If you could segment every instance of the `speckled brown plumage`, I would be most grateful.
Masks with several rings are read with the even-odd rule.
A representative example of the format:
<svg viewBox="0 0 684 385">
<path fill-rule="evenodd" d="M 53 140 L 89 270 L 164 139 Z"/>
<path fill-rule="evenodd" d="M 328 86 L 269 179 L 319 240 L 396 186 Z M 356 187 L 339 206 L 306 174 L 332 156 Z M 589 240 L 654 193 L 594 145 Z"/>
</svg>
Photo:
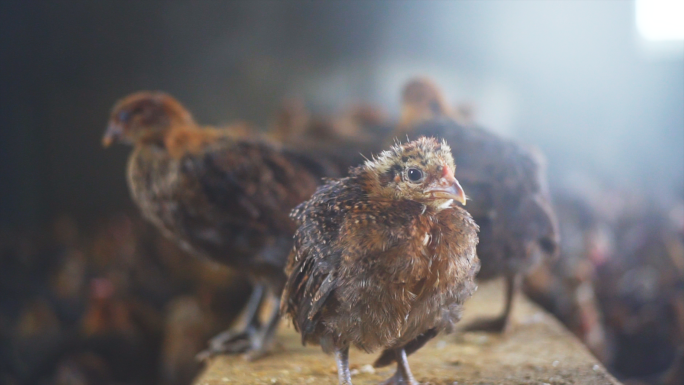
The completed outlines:
<svg viewBox="0 0 684 385">
<path fill-rule="evenodd" d="M 154 223 L 168 236 L 181 244 L 183 248 L 195 255 L 206 257 L 231 267 L 243 269 L 258 276 L 272 268 L 278 269 L 283 266 L 284 259 L 264 251 L 270 246 L 278 247 L 278 238 L 288 238 L 295 230 L 294 224 L 287 216 L 289 209 L 310 196 L 317 185 L 317 178 L 303 166 L 266 143 L 248 140 L 236 140 L 222 136 L 206 144 L 196 153 L 187 153 L 179 158 L 172 157 L 162 149 L 145 146 L 137 147 L 129 159 L 128 180 L 132 196 L 146 218 Z"/>
<path fill-rule="evenodd" d="M 483 266 L 477 278 L 483 280 L 504 276 L 508 283 L 506 306 L 503 316 L 491 322 L 484 322 L 470 329 L 500 331 L 506 328 L 513 295 L 519 284 L 519 277 L 524 274 L 541 259 L 555 255 L 558 247 L 557 221 L 551 205 L 546 183 L 544 157 L 537 151 L 506 139 L 479 127 L 462 125 L 456 122 L 435 85 L 426 79 L 415 79 L 407 84 L 403 92 L 402 120 L 396 133 L 397 138 L 413 138 L 425 135 L 445 139 L 451 146 L 454 158 L 459 167 L 459 178 L 468 194 L 468 204 L 466 208 L 480 227 L 480 241 L 476 250 Z"/>
<path fill-rule="evenodd" d="M 319 188 L 310 200 L 298 206 L 291 214 L 300 226 L 295 235 L 295 247 L 289 259 L 287 270 L 289 277 L 283 294 L 282 311 L 290 315 L 304 343 L 320 344 L 324 350 L 338 354 L 340 383 L 349 383 L 346 353 L 351 344 L 365 351 L 386 349 L 375 365 L 382 366 L 398 361 L 398 372 L 388 383 L 415 384 L 405 358 L 440 331 L 449 330 L 460 318 L 462 304 L 475 290 L 474 277 L 480 265 L 475 254 L 477 226 L 467 212 L 453 203 L 453 199 L 464 201 L 465 197 L 452 172 L 455 168 L 448 146 L 433 139 L 423 139 L 397 146 L 353 170 L 347 178 L 331 181 Z M 423 179 L 417 182 L 410 180 L 416 169 L 422 172 Z"/>
<path fill-rule="evenodd" d="M 115 106 L 105 138 L 105 144 L 114 140 L 133 143 L 134 149 L 129 159 L 127 175 L 132 197 L 146 218 L 153 223 L 168 237 L 178 243 L 189 253 L 221 263 L 248 274 L 257 286 L 248 307 L 249 324 L 245 333 L 227 334 L 212 342 L 212 350 L 253 350 L 259 353 L 266 348 L 279 317 L 274 313 L 266 325 L 258 325 L 258 311 L 267 289 L 279 300 L 285 277 L 283 270 L 296 227 L 288 215 L 292 208 L 311 196 L 322 177 L 334 173 L 310 158 L 275 146 L 258 138 L 236 136 L 231 129 L 199 128 L 187 111 L 172 97 L 159 93 L 139 93 L 128 97 Z"/>
</svg>

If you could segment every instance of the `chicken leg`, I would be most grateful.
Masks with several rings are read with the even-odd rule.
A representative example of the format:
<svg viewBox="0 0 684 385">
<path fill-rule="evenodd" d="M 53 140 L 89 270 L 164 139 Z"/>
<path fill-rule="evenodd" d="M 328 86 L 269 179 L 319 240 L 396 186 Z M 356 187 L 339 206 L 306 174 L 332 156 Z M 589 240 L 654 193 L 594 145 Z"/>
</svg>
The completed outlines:
<svg viewBox="0 0 684 385">
<path fill-rule="evenodd" d="M 337 363 L 339 385 L 352 385 L 351 379 L 351 375 L 349 367 L 349 346 L 343 348 L 336 351 L 335 355 Z"/>
<path fill-rule="evenodd" d="M 503 313 L 498 317 L 491 319 L 479 319 L 466 326 L 463 330 L 469 332 L 481 332 L 504 333 L 510 326 L 510 319 L 512 311 L 515 294 L 519 291 L 521 278 L 517 274 L 506 277 L 506 289 L 505 307 Z"/>
<path fill-rule="evenodd" d="M 394 375 L 387 380 L 380 385 L 420 385 L 413 376 L 409 366 L 406 352 L 404 348 L 400 348 L 395 350 L 394 349 L 395 358 L 397 365 L 397 370 Z"/>
<path fill-rule="evenodd" d="M 262 284 L 256 284 L 254 288 L 245 308 L 246 325 L 240 330 L 236 331 L 231 329 L 222 332 L 212 338 L 209 342 L 209 348 L 197 354 L 197 359 L 201 361 L 219 354 L 233 354 L 242 353 L 251 350 L 252 343 L 257 337 L 261 328 L 259 317 L 259 311 L 264 301 L 266 293 L 266 287 Z"/>
</svg>

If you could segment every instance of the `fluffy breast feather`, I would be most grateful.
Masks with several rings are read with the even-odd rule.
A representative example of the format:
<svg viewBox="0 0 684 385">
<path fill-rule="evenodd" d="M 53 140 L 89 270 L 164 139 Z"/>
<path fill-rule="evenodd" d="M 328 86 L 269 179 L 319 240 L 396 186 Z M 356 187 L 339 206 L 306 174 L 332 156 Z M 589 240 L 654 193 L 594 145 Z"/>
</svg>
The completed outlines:
<svg viewBox="0 0 684 385">
<path fill-rule="evenodd" d="M 403 344 L 431 328 L 447 329 L 460 318 L 461 303 L 475 291 L 474 276 L 480 267 L 475 252 L 477 226 L 467 212 L 455 207 L 436 213 L 413 201 L 377 202 L 358 200 L 363 194 L 355 189 L 347 178 L 320 188 L 311 200 L 299 206 L 292 214 L 300 224 L 288 269 L 290 277 L 283 296 L 283 311 L 290 314 L 304 341 L 319 343 L 325 348 L 353 344 L 366 351 Z"/>
</svg>

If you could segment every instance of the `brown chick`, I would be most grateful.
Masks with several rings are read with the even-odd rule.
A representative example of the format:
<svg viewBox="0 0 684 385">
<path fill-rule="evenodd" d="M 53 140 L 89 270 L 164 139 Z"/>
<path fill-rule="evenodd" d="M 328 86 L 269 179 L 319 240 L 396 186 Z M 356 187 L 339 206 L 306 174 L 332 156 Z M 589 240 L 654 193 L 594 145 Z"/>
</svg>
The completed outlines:
<svg viewBox="0 0 684 385">
<path fill-rule="evenodd" d="M 289 277 L 282 296 L 282 313 L 290 315 L 304 343 L 320 344 L 325 352 L 335 352 L 340 384 L 351 384 L 347 350 L 352 345 L 367 352 L 383 349 L 383 353 L 375 363 L 376 368 L 397 361 L 397 372 L 386 384 L 417 384 L 410 371 L 406 356 L 416 351 L 440 331 L 449 331 L 460 318 L 463 303 L 475 291 L 474 277 L 480 267 L 475 251 L 477 240 L 477 226 L 468 213 L 452 202 L 465 203 L 465 195 L 453 173 L 455 167 L 448 144 L 431 139 L 422 138 L 416 141 L 397 145 L 361 166 L 351 170 L 348 177 L 331 181 L 319 188 L 310 200 L 300 205 L 291 213 L 300 226 L 295 234 L 295 246 L 288 260 L 287 272 Z"/>
<path fill-rule="evenodd" d="M 544 161 L 539 153 L 478 127 L 460 125 L 452 117 L 439 89 L 429 80 L 419 78 L 411 81 L 405 86 L 402 98 L 402 119 L 396 131 L 396 138 L 428 136 L 444 139 L 452 146 L 453 156 L 459 167 L 459 178 L 471 197 L 467 209 L 480 227 L 480 241 L 476 251 L 483 265 L 477 279 L 485 280 L 502 276 L 506 278 L 506 296 L 505 309 L 501 316 L 492 320 L 481 320 L 467 327 L 468 330 L 476 330 L 501 332 L 507 328 L 514 295 L 519 290 L 520 278 L 542 259 L 556 255 L 558 247 L 558 234 L 555 214 L 552 209 L 546 185 Z"/>
<path fill-rule="evenodd" d="M 278 302 L 285 277 L 283 271 L 296 226 L 288 215 L 293 207 L 311 196 L 322 176 L 330 176 L 331 170 L 320 167 L 318 162 L 299 154 L 276 147 L 258 138 L 247 138 L 233 135 L 230 129 L 203 128 L 196 125 L 188 111 L 171 96 L 158 92 L 139 92 L 124 98 L 115 105 L 103 141 L 105 146 L 115 141 L 131 144 L 135 147 L 129 159 L 127 177 L 132 196 L 146 218 L 189 253 L 221 263 L 250 276 L 255 286 L 246 310 L 247 324 L 242 331 L 222 333 L 211 341 L 208 353 L 248 351 L 254 359 L 269 349 L 279 318 L 277 306 L 263 326 L 259 320 L 259 310 L 268 292 Z"/>
</svg>

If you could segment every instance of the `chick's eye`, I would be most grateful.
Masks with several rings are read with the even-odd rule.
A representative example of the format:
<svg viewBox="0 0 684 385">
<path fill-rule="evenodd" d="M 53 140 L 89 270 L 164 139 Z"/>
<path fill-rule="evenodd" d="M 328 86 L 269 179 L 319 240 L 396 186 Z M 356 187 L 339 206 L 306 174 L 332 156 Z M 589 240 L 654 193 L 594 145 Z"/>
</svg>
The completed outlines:
<svg viewBox="0 0 684 385">
<path fill-rule="evenodd" d="M 422 180 L 423 178 L 423 172 L 418 169 L 413 168 L 409 169 L 407 174 L 408 178 L 411 182 L 418 182 Z"/>
<path fill-rule="evenodd" d="M 121 111 L 118 115 L 118 120 L 121 122 L 125 122 L 129 120 L 130 114 L 128 111 Z"/>
</svg>

